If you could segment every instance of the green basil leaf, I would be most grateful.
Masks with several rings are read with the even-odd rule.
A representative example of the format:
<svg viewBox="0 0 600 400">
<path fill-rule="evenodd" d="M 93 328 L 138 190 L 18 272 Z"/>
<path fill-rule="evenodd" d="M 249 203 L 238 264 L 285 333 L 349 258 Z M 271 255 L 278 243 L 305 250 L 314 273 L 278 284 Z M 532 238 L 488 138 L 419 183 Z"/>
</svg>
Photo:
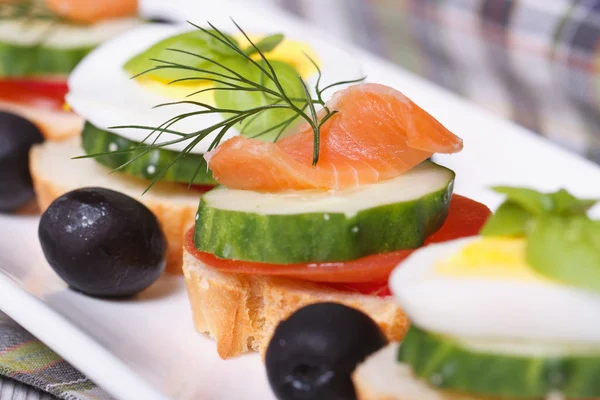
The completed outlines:
<svg viewBox="0 0 600 400">
<path fill-rule="evenodd" d="M 548 195 L 552 200 L 553 203 L 552 212 L 558 214 L 567 216 L 570 215 L 586 215 L 586 212 L 597 203 L 597 200 L 585 199 L 579 199 L 572 195 L 564 189 L 560 189 L 558 192 Z"/>
<path fill-rule="evenodd" d="M 562 189 L 554 193 L 545 194 L 528 188 L 509 187 L 501 186 L 493 188 L 495 191 L 506 195 L 507 199 L 498 209 L 496 213 L 490 218 L 482 229 L 481 234 L 485 236 L 494 236 L 505 235 L 514 236 L 525 235 L 528 227 L 528 223 L 537 218 L 546 215 L 567 216 L 585 216 L 587 212 L 597 201 L 595 200 L 579 199 Z"/>
<path fill-rule="evenodd" d="M 583 216 L 572 217 L 568 218 L 556 216 L 543 216 L 536 220 L 528 235 L 527 258 L 528 263 L 538 272 L 543 275 L 563 283 L 593 291 L 600 292 L 600 221 L 593 221 Z"/>
<path fill-rule="evenodd" d="M 192 55 L 169 50 L 173 49 L 182 50 L 194 54 L 200 55 L 221 63 L 230 58 L 238 59 L 242 57 L 229 47 L 208 34 L 200 30 L 195 30 L 167 38 L 155 44 L 146 50 L 134 56 L 124 65 L 124 69 L 133 76 L 155 67 L 165 65 L 151 59 L 162 60 L 216 72 L 227 73 L 220 67 L 208 61 Z M 182 78 L 203 76 L 204 74 L 184 69 L 166 68 L 168 69 L 160 69 L 149 72 L 144 75 L 154 79 L 168 81 Z M 237 46 L 235 38 L 227 37 Z"/>
<path fill-rule="evenodd" d="M 258 41 L 255 45 L 262 53 L 266 53 L 273 50 L 284 40 L 285 36 L 282 34 L 276 34 L 267 36 Z M 250 56 L 258 52 L 253 46 L 246 47 L 245 53 Z"/>
<path fill-rule="evenodd" d="M 487 221 L 481 230 L 480 234 L 484 236 L 524 236 L 526 233 L 526 227 L 533 217 L 531 213 L 518 204 L 510 201 L 507 201 L 501 205 L 491 217 Z"/>
<path fill-rule="evenodd" d="M 534 215 L 540 215 L 551 211 L 553 204 L 552 199 L 547 195 L 531 189 L 527 188 L 514 187 L 498 186 L 493 188 L 498 193 L 506 195 L 506 200 L 517 204 L 530 213 Z"/>
<path fill-rule="evenodd" d="M 280 127 L 265 133 L 265 131 L 282 124 L 293 118 L 295 123 L 299 120 L 296 112 L 288 109 L 274 109 L 265 111 L 257 115 L 249 117 L 240 124 L 236 125 L 236 129 L 245 136 L 252 137 L 265 141 L 273 141 L 279 133 Z M 276 103 L 277 99 L 270 95 L 263 92 L 234 90 L 219 90 L 214 92 L 216 107 L 237 110 L 244 110 Z M 305 96 L 302 84 L 298 78 L 299 74 L 293 66 L 281 61 L 269 60 L 287 96 L 291 98 L 303 99 Z M 259 82 L 268 88 L 275 89 L 275 83 L 269 79 L 255 66 L 246 61 L 227 65 L 246 78 L 255 82 Z M 294 102 L 299 107 L 303 107 L 304 101 Z M 225 87 L 225 84 L 217 84 L 216 87 Z M 231 113 L 223 117 L 231 117 Z"/>
</svg>

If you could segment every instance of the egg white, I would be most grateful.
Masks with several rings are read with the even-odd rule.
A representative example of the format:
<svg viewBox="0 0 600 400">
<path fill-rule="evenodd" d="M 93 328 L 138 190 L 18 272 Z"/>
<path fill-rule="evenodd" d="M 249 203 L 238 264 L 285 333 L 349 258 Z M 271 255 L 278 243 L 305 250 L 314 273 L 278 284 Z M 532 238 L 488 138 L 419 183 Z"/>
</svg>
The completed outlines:
<svg viewBox="0 0 600 400">
<path fill-rule="evenodd" d="M 472 237 L 430 245 L 416 251 L 395 269 L 390 278 L 390 287 L 394 296 L 412 321 L 418 326 L 429 331 L 463 338 L 494 339 L 540 340 L 564 343 L 600 343 L 600 295 L 580 289 L 548 281 L 522 282 L 510 278 L 455 277 L 436 274 L 437 263 L 450 257 L 468 244 L 481 238 Z"/>
<path fill-rule="evenodd" d="M 161 24 L 146 24 L 106 42 L 94 50 L 78 65 L 69 78 L 69 92 L 66 98 L 68 104 L 75 112 L 97 127 L 117 134 L 130 140 L 141 142 L 151 131 L 140 129 L 113 129 L 109 127 L 123 125 L 133 125 L 157 127 L 173 117 L 181 114 L 201 110 L 196 106 L 183 104 L 152 109 L 156 105 L 177 100 L 151 92 L 129 77 L 123 66 L 130 58 L 165 38 L 194 29 L 188 25 L 172 26 Z M 320 62 L 322 73 L 321 88 L 338 81 L 356 79 L 364 76 L 362 69 L 354 57 L 343 49 L 314 38 L 305 38 L 285 35 L 289 38 L 306 42 L 311 46 Z M 223 121 L 221 115 L 207 114 L 187 118 L 174 124 L 171 129 L 186 133 L 197 131 Z M 199 155 L 205 152 L 218 132 L 213 132 L 191 151 Z M 243 25 L 244 30 L 250 34 L 272 34 L 263 25 L 251 26 Z M 182 151 L 189 141 L 166 145 L 166 149 Z M 180 137 L 172 134 L 162 134 L 156 143 L 164 143 Z M 307 79 L 308 86 L 312 88 L 316 82 L 317 77 L 316 73 Z M 218 27 L 227 34 L 239 34 L 231 27 Z M 223 140 L 239 134 L 235 129 L 230 129 Z M 286 34 L 285 30 L 277 29 L 279 33 Z M 331 95 L 332 89 L 326 95 Z"/>
</svg>

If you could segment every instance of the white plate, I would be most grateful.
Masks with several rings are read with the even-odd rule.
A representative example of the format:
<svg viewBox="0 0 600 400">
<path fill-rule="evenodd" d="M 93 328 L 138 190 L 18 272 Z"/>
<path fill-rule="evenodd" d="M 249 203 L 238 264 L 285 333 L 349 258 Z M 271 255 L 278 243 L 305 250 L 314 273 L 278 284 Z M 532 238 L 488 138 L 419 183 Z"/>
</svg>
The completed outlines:
<svg viewBox="0 0 600 400">
<path fill-rule="evenodd" d="M 135 301 L 109 301 L 92 299 L 68 290 L 45 262 L 37 238 L 37 218 L 1 216 L 0 221 L 0 284 L 0 308 L 116 397 L 123 400 L 188 399 L 272 399 L 262 364 L 258 356 L 250 355 L 227 361 L 220 360 L 210 339 L 194 332 L 182 277 L 164 277 Z M 581 196 L 600 197 L 600 186 L 592 184 L 600 181 L 600 169 L 593 164 L 561 150 L 521 128 L 492 116 L 468 102 L 393 66 L 357 50 L 369 75 L 369 80 L 387 84 L 403 91 L 465 140 L 465 150 L 461 154 L 438 159 L 457 172 L 456 192 L 468 195 L 495 207 L 500 199 L 485 188 L 493 184 L 525 185 L 546 190 L 564 187 Z M 306 32 L 307 27 L 292 18 L 260 9 L 261 18 L 275 30 L 279 23 Z M 194 18 L 194 11 L 184 7 L 172 9 L 172 14 Z M 168 4 L 180 7 L 188 2 L 173 0 Z M 243 15 L 250 16 L 250 11 L 245 10 Z"/>
</svg>

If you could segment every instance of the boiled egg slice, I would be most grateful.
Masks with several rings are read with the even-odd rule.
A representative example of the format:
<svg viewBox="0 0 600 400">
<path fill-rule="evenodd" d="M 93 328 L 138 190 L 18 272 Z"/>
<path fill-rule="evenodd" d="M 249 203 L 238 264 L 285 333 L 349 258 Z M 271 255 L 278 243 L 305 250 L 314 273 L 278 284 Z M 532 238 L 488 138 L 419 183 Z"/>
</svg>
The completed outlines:
<svg viewBox="0 0 600 400">
<path fill-rule="evenodd" d="M 524 239 L 472 237 L 426 246 L 416 251 L 395 269 L 390 278 L 390 287 L 399 304 L 416 325 L 431 332 L 472 339 L 499 339 L 538 340 L 565 343 L 600 343 L 600 295 L 553 281 L 537 273 L 527 264 L 525 256 L 526 243 Z"/>
</svg>

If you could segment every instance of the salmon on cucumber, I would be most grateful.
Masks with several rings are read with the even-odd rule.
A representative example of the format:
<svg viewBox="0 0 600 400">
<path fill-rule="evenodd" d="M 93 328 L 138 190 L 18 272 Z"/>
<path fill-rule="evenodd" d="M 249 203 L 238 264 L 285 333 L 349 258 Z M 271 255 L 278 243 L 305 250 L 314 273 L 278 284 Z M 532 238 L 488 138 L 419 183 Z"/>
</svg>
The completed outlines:
<svg viewBox="0 0 600 400">
<path fill-rule="evenodd" d="M 274 326 L 306 303 L 333 301 L 359 309 L 375 320 L 389 341 L 401 339 L 408 324 L 403 310 L 395 305 L 388 286 L 388 278 L 394 267 L 417 249 L 430 244 L 476 235 L 491 212 L 485 205 L 453 193 L 455 173 L 426 159 L 437 152 L 454 153 L 462 149 L 462 140 L 398 91 L 383 85 L 368 83 L 354 85 L 337 92 L 316 117 L 277 142 L 263 142 L 252 138 L 236 137 L 226 141 L 205 156 L 213 176 L 221 185 L 201 196 L 194 228 L 186 235 L 183 267 L 197 330 L 215 337 L 220 356 L 228 358 L 248 348 L 263 351 Z M 220 327 L 221 320 L 242 325 L 231 335 L 225 335 L 226 326 Z M 215 304 L 216 295 L 231 299 L 225 304 Z M 250 310 L 248 318 L 241 316 L 239 310 Z M 231 340 L 249 344 L 232 347 Z"/>
<path fill-rule="evenodd" d="M 193 254 L 204 253 L 222 259 L 236 260 L 240 268 L 228 265 L 228 272 L 265 271 L 258 266 L 248 267 L 248 263 L 268 264 L 272 266 L 269 275 L 277 274 L 278 265 L 282 266 L 281 275 L 290 277 L 287 266 L 300 264 L 311 265 L 315 276 L 319 276 L 319 263 L 339 263 L 343 264 L 374 255 L 418 248 L 443 226 L 451 209 L 454 175 L 453 171 L 426 160 L 436 152 L 454 153 L 462 150 L 462 140 L 396 89 L 379 84 L 367 83 L 353 85 L 334 94 L 319 115 L 330 112 L 332 117 L 322 124 L 319 134 L 319 160 L 313 166 L 314 134 L 312 127 L 300 126 L 297 131 L 276 142 L 263 142 L 252 138 L 236 137 L 225 142 L 204 156 L 215 179 L 222 185 L 202 196 L 196 218 Z M 359 273 L 347 274 L 339 273 L 340 279 L 328 277 L 326 281 L 347 283 L 384 282 L 392 269 L 386 261 L 386 269 L 372 270 L 372 277 Z M 474 202 L 466 210 L 478 209 L 480 220 L 470 228 L 453 230 L 453 238 L 476 234 L 490 211 Z M 303 279 L 317 280 L 309 272 Z M 454 212 L 465 213 L 465 208 L 454 208 Z"/>
</svg>

